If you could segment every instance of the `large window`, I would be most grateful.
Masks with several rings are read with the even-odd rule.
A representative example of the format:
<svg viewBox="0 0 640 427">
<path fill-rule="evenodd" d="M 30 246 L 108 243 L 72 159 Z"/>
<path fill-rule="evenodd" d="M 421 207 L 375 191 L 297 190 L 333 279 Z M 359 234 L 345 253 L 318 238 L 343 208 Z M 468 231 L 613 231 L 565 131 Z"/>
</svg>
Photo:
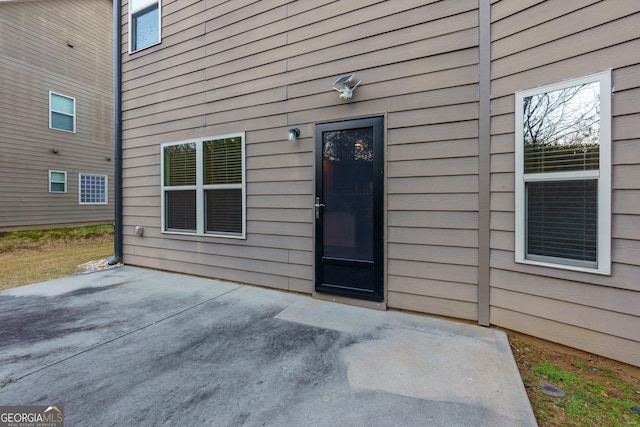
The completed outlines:
<svg viewBox="0 0 640 427">
<path fill-rule="evenodd" d="M 75 100 L 74 98 L 58 94 L 53 92 L 49 92 L 49 128 L 69 132 L 75 132 Z"/>
<path fill-rule="evenodd" d="M 516 165 L 516 261 L 525 263 L 606 274 L 610 273 L 611 205 L 611 106 L 610 93 L 611 83 L 610 70 L 600 73 L 516 93 L 516 141 L 515 145 Z"/>
<path fill-rule="evenodd" d="M 66 171 L 57 171 L 49 170 L 49 192 L 54 193 L 66 193 L 67 183 L 67 175 Z"/>
<path fill-rule="evenodd" d="M 108 184 L 107 186 L 108 177 L 105 175 L 100 175 L 82 174 L 79 174 L 79 204 L 107 204 L 107 192 Z"/>
<path fill-rule="evenodd" d="M 129 5 L 129 24 L 130 28 L 129 35 L 129 40 L 130 52 L 134 52 L 159 43 L 161 39 L 161 0 L 130 0 Z"/>
<path fill-rule="evenodd" d="M 192 233 L 241 238 L 245 237 L 246 210 L 245 203 L 245 176 L 244 133 L 235 134 L 162 145 L 162 226 L 164 232 Z"/>
</svg>

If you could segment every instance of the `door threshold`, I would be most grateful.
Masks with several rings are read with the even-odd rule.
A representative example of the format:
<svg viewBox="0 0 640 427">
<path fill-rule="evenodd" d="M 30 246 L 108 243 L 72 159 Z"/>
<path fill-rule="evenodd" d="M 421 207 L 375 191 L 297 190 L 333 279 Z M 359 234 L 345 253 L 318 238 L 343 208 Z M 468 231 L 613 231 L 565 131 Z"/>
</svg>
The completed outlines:
<svg viewBox="0 0 640 427">
<path fill-rule="evenodd" d="M 363 300 L 347 297 L 323 293 L 313 292 L 312 297 L 319 300 L 332 302 L 366 308 L 382 311 L 386 311 L 387 307 L 386 302 L 378 302 Z"/>
</svg>

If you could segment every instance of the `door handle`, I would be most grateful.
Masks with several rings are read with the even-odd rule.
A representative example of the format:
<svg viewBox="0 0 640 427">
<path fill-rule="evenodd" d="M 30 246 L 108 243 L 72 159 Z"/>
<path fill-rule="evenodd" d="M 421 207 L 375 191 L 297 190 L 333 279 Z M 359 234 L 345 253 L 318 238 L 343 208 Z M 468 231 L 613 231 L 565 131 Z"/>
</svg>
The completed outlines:
<svg viewBox="0 0 640 427">
<path fill-rule="evenodd" d="M 318 197 L 316 197 L 315 202 L 315 215 L 316 219 L 319 219 L 320 217 L 320 209 L 321 207 L 324 208 L 326 204 L 320 203 L 320 198 Z"/>
</svg>

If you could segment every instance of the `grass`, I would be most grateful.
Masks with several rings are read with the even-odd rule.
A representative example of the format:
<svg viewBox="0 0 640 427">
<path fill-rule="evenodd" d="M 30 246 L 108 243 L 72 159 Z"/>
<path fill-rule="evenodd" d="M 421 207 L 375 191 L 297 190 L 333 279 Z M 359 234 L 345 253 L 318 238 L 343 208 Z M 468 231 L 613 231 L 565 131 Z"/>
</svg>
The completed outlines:
<svg viewBox="0 0 640 427">
<path fill-rule="evenodd" d="M 45 243 L 79 241 L 99 237 L 108 237 L 112 239 L 113 235 L 113 225 L 89 225 L 89 226 L 65 228 L 3 232 L 0 232 L 0 254 L 22 249 L 31 249 L 36 248 Z"/>
<path fill-rule="evenodd" d="M 566 353 L 554 350 L 555 346 L 541 347 L 542 343 L 530 344 L 520 337 L 510 336 L 515 358 L 537 420 L 541 427 L 552 426 L 610 426 L 614 427 L 640 426 L 640 416 L 631 409 L 640 406 L 640 377 L 636 377 L 638 369 L 611 360 L 575 350 Z M 540 388 L 541 383 L 549 383 L 564 391 L 565 397 L 555 397 L 544 394 Z"/>
<path fill-rule="evenodd" d="M 9 232 L 0 232 L 0 290 L 28 284 L 50 280 L 70 275 L 78 272 L 78 265 L 88 261 L 103 259 L 113 254 L 113 225 L 97 225 L 91 226 L 45 230 L 36 230 Z"/>
<path fill-rule="evenodd" d="M 550 381 L 565 390 L 567 394 L 566 398 L 553 403 L 564 409 L 568 418 L 575 421 L 579 425 L 589 425 L 600 426 L 606 423 L 622 426 L 629 426 L 635 423 L 640 426 L 640 421 L 630 409 L 635 406 L 633 399 L 638 397 L 629 393 L 629 389 L 619 382 L 617 377 L 607 370 L 600 372 L 606 377 L 606 382 L 592 381 L 554 365 L 547 360 L 533 367 L 532 372 L 536 375 Z M 622 394 L 622 398 L 611 396 L 612 390 L 616 390 L 616 395 Z"/>
</svg>

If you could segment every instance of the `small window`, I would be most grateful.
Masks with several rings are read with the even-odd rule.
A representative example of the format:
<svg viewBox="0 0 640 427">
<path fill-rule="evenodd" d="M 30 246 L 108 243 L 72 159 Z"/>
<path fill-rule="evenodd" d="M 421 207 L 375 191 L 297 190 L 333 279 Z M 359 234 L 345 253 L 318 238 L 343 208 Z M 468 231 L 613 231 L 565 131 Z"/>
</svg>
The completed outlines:
<svg viewBox="0 0 640 427">
<path fill-rule="evenodd" d="M 79 204 L 83 205 L 86 204 L 107 204 L 107 187 L 108 177 L 104 175 L 79 174 Z"/>
<path fill-rule="evenodd" d="M 55 171 L 49 170 L 49 192 L 54 193 L 66 193 L 67 177 L 67 173 L 64 171 Z"/>
<path fill-rule="evenodd" d="M 162 211 L 163 231 L 170 232 L 203 234 L 227 237 L 245 238 L 245 195 L 244 134 L 241 133 L 186 142 L 162 144 L 162 181 L 163 207 Z"/>
<path fill-rule="evenodd" d="M 49 92 L 49 128 L 69 132 L 75 132 L 75 100 L 74 98 L 58 94 L 53 92 Z"/>
<path fill-rule="evenodd" d="M 611 209 L 611 108 L 610 93 L 611 83 L 610 70 L 600 73 L 555 84 L 516 93 L 516 261 L 525 263 L 606 274 L 610 272 Z"/>
<path fill-rule="evenodd" d="M 161 4 L 160 0 L 131 0 L 129 3 L 129 16 L 130 30 L 129 34 L 130 52 L 135 52 L 153 45 L 160 43 L 161 37 Z"/>
</svg>

